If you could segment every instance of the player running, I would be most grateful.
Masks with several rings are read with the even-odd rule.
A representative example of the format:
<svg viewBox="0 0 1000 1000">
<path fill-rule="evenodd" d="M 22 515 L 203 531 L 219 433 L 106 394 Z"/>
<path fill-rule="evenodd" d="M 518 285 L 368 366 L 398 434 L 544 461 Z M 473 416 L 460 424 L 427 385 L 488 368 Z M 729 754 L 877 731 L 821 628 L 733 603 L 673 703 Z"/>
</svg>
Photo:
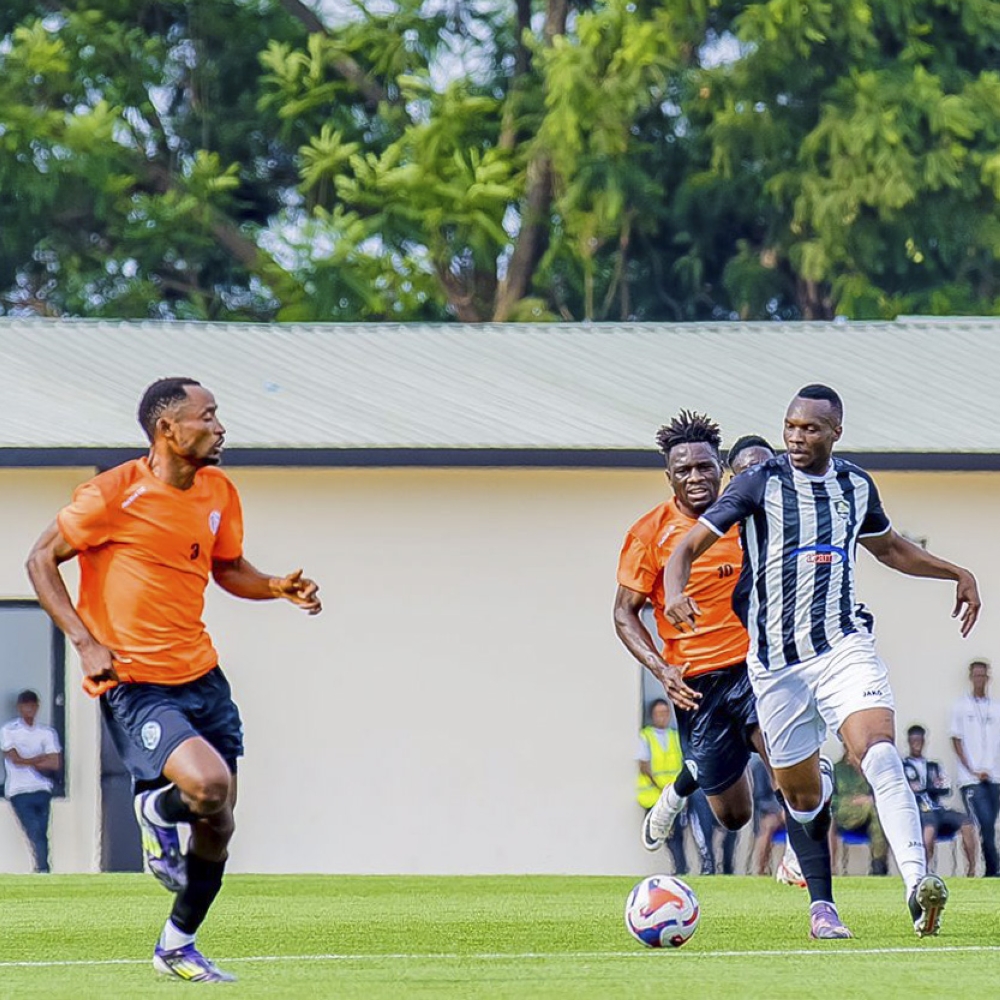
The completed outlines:
<svg viewBox="0 0 1000 1000">
<path fill-rule="evenodd" d="M 197 950 L 194 937 L 222 885 L 228 845 L 233 834 L 237 760 L 243 753 L 241 719 L 201 618 L 209 575 L 230 594 L 253 600 L 285 598 L 312 615 L 321 611 L 317 585 L 297 571 L 279 579 L 259 572 L 243 556 L 243 519 L 237 489 L 219 469 L 225 435 L 213 395 L 192 379 L 170 378 L 149 385 L 139 405 L 138 420 L 152 443 L 148 456 L 116 467 L 81 485 L 34 545 L 26 567 L 40 603 L 79 653 L 87 692 L 97 696 L 115 746 L 134 779 L 136 813 L 150 870 L 177 898 L 154 951 L 153 966 L 158 972 L 186 981 L 215 982 L 234 980 Z M 80 562 L 80 596 L 74 608 L 58 566 L 77 555 Z M 177 823 L 191 824 L 187 856 L 181 854 Z"/>
<path fill-rule="evenodd" d="M 751 748 L 767 760 L 746 667 L 748 636 L 732 605 L 744 555 L 735 528 L 722 541 L 711 559 L 698 566 L 692 588 L 699 596 L 705 619 L 697 632 L 679 630 L 665 617 L 663 569 L 675 547 L 719 496 L 722 473 L 719 427 L 706 416 L 683 411 L 656 435 L 674 497 L 646 514 L 628 532 L 620 555 L 614 617 L 618 636 L 633 656 L 656 676 L 677 708 L 677 716 L 688 769 L 663 794 L 644 822 L 644 842 L 655 850 L 688 795 L 700 784 L 722 826 L 739 830 L 752 816 L 752 791 L 746 771 Z M 811 937 L 826 939 L 850 937 L 833 904 L 831 864 L 828 846 L 813 840 L 789 818 L 788 829 L 811 894 Z M 639 616 L 647 600 L 653 606 L 657 629 L 664 644 L 662 657 Z"/>
<path fill-rule="evenodd" d="M 957 584 L 953 616 L 961 616 L 961 633 L 966 637 L 975 624 L 981 604 L 976 581 L 970 571 L 937 558 L 893 531 L 872 478 L 854 464 L 832 456 L 835 442 L 841 437 L 843 408 L 838 393 L 824 385 L 808 385 L 799 391 L 786 412 L 783 434 L 789 454 L 766 461 L 738 477 L 677 546 L 665 570 L 665 616 L 674 627 L 701 631 L 711 621 L 695 591 L 709 549 L 726 544 L 733 526 L 743 523 L 752 585 L 749 592 L 750 674 L 775 776 L 792 816 L 818 839 L 828 830 L 832 782 L 821 772 L 819 751 L 828 726 L 839 735 L 872 787 L 880 820 L 902 875 L 914 931 L 920 936 L 937 934 L 948 893 L 942 879 L 927 873 L 919 812 L 894 743 L 894 705 L 886 667 L 874 649 L 872 614 L 855 600 L 855 561 L 858 542 L 886 565 L 907 575 L 952 580 Z"/>
</svg>

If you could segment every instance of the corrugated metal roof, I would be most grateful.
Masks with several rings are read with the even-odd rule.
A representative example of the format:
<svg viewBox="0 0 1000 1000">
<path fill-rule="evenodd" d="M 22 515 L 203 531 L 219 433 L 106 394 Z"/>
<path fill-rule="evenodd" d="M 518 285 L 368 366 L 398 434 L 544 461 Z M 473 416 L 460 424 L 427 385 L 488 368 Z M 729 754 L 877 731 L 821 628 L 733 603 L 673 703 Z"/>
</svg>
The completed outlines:
<svg viewBox="0 0 1000 1000">
<path fill-rule="evenodd" d="M 0 319 L 0 359 L 5 382 L 0 448 L 130 447 L 144 444 L 133 414 L 146 384 L 164 375 L 191 375 L 211 389 L 219 401 L 231 448 L 322 448 L 653 449 L 656 428 L 683 406 L 706 411 L 721 423 L 727 441 L 751 431 L 779 440 L 785 405 L 803 383 L 826 382 L 842 393 L 846 412 L 842 450 L 856 452 L 1000 452 L 1000 319 L 913 319 L 884 323 L 613 325 L 257 325 Z"/>
</svg>

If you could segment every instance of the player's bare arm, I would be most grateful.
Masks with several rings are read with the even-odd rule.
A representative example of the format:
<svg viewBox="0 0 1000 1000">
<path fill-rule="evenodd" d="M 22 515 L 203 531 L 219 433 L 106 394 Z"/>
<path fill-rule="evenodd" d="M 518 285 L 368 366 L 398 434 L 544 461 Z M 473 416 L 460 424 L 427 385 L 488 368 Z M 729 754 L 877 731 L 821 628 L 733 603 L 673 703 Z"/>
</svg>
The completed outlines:
<svg viewBox="0 0 1000 1000">
<path fill-rule="evenodd" d="M 318 584 L 303 575 L 303 571 L 299 569 L 282 577 L 271 576 L 258 570 L 242 556 L 232 560 L 213 560 L 212 575 L 218 585 L 232 595 L 249 600 L 261 600 L 284 599 L 301 608 L 311 616 L 321 612 L 322 604 L 318 596 Z"/>
<path fill-rule="evenodd" d="M 956 582 L 956 599 L 952 617 L 960 617 L 961 633 L 964 638 L 970 633 L 978 618 L 981 607 L 981 601 L 976 580 L 970 571 L 937 557 L 890 529 L 882 535 L 863 537 L 859 540 L 863 546 L 885 565 L 904 574 L 917 577 L 950 580 Z"/>
<path fill-rule="evenodd" d="M 695 691 L 685 684 L 680 669 L 665 662 L 659 654 L 649 633 L 640 617 L 640 613 L 647 600 L 647 596 L 619 584 L 615 599 L 614 619 L 616 631 L 621 641 L 636 660 L 652 673 L 662 684 L 667 695 L 677 707 L 688 710 L 695 709 L 701 696 L 700 692 Z"/>
<path fill-rule="evenodd" d="M 114 654 L 95 639 L 76 611 L 59 569 L 60 564 L 73 558 L 77 553 L 62 536 L 57 524 L 54 520 L 41 534 L 29 554 L 26 564 L 27 573 L 41 605 L 75 648 L 80 658 L 86 686 L 91 693 L 98 693 L 101 686 L 115 684 L 118 678 L 114 663 Z"/>
<path fill-rule="evenodd" d="M 718 540 L 719 536 L 700 522 L 690 529 L 670 557 L 664 570 L 664 611 L 666 618 L 680 630 L 686 627 L 696 631 L 696 620 L 701 612 L 696 602 L 684 592 L 689 580 L 693 562 L 702 555 Z"/>
</svg>

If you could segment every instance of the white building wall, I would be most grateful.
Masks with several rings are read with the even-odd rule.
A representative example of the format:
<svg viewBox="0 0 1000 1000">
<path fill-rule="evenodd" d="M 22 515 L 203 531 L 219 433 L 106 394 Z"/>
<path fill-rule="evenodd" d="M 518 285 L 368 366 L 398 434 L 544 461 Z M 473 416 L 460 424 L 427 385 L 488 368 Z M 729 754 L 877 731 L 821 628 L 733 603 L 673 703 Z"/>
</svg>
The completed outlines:
<svg viewBox="0 0 1000 1000">
<path fill-rule="evenodd" d="M 509 470 L 229 470 L 245 501 L 248 559 L 270 573 L 301 567 L 321 582 L 326 611 L 313 620 L 285 604 L 250 604 L 210 591 L 207 619 L 243 712 L 248 753 L 242 768 L 232 870 L 269 872 L 444 873 L 513 872 L 640 873 L 657 865 L 637 844 L 639 810 L 632 797 L 639 671 L 615 639 L 610 617 L 618 549 L 627 526 L 662 497 L 666 483 L 657 471 Z M 977 570 L 988 607 L 972 639 L 962 641 L 951 617 L 952 585 L 902 579 L 862 556 L 861 593 L 878 615 L 880 647 L 894 678 L 901 728 L 917 719 L 930 727 L 930 752 L 952 764 L 946 737 L 949 703 L 963 691 L 968 659 L 1000 650 L 1000 615 L 991 614 L 991 595 L 1000 592 L 1000 553 L 990 526 L 1000 505 L 1000 474 L 894 474 L 876 477 L 896 527 L 927 539 L 932 550 Z M 72 800 L 56 808 L 54 848 L 56 870 L 91 870 L 96 853 L 97 713 L 75 684 L 79 667 L 71 662 L 69 720 L 74 765 Z M 22 554 L 81 473 L 11 472 L 3 481 L 3 551 L 16 556 L 0 563 L 0 596 L 26 596 Z M 23 870 L 22 849 L 5 809 L 0 815 L 0 869 Z"/>
</svg>

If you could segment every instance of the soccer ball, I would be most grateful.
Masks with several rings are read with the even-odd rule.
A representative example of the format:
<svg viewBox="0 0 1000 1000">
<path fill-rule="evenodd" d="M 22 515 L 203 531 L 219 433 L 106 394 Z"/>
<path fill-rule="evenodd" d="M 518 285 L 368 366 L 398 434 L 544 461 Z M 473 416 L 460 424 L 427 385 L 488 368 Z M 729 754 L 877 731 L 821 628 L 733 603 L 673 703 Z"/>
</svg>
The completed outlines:
<svg viewBox="0 0 1000 1000">
<path fill-rule="evenodd" d="M 693 935 L 698 926 L 700 911 L 698 900 L 689 886 L 678 878 L 666 875 L 653 875 L 645 878 L 634 886 L 627 898 L 624 915 L 626 927 L 635 939 L 650 948 L 680 947 Z"/>
</svg>

